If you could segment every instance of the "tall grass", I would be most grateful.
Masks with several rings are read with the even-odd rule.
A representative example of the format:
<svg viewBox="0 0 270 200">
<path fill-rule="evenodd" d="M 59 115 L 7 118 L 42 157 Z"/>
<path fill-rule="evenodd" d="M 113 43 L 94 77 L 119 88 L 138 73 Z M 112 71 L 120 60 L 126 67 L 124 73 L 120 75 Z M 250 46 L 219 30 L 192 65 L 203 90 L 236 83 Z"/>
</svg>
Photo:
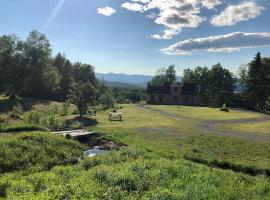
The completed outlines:
<svg viewBox="0 0 270 200">
<path fill-rule="evenodd" d="M 110 154 L 92 158 L 87 158 L 81 161 L 77 165 L 71 166 L 60 166 L 54 167 L 51 171 L 32 174 L 33 175 L 23 176 L 19 174 L 7 174 L 2 176 L 0 180 L 0 193 L 3 197 L 17 199 L 109 199 L 136 199 L 175 200 L 184 199 L 188 200 L 197 199 L 225 199 L 258 200 L 270 198 L 270 182 L 264 177 L 253 177 L 239 173 L 217 169 L 213 169 L 205 166 L 180 159 L 168 159 L 141 149 L 128 149 L 118 152 L 110 153 Z"/>
</svg>

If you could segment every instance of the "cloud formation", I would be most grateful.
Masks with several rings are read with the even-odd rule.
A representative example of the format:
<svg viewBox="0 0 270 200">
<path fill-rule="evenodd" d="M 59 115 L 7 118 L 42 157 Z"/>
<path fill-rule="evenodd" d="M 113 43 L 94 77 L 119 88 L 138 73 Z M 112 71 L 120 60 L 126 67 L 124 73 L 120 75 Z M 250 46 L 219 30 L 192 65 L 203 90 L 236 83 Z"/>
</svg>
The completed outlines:
<svg viewBox="0 0 270 200">
<path fill-rule="evenodd" d="M 122 7 L 127 9 L 127 10 L 140 12 L 144 12 L 145 10 L 144 6 L 140 4 L 136 3 L 131 3 L 125 2 L 127 3 L 123 3 L 122 6 Z"/>
<path fill-rule="evenodd" d="M 178 34 L 184 28 L 195 28 L 199 26 L 205 19 L 203 17 L 199 16 L 201 8 L 212 9 L 221 4 L 221 0 L 132 0 L 129 2 L 122 3 L 122 7 L 126 8 L 127 10 L 139 12 L 144 12 L 151 11 L 151 15 L 146 15 L 147 17 L 153 19 L 157 25 L 158 24 L 165 26 L 166 29 L 160 34 L 153 34 L 152 37 L 156 39 L 170 39 L 174 36 Z"/>
<path fill-rule="evenodd" d="M 238 22 L 245 21 L 256 18 L 257 17 L 260 15 L 263 9 L 264 8 L 259 6 L 254 2 L 250 2 L 252 1 L 248 2 L 242 2 L 241 4 L 237 5 L 233 5 L 229 6 L 222 12 L 218 15 L 214 16 L 211 21 L 211 25 L 212 24 L 216 26 L 231 26 L 237 24 Z"/>
<path fill-rule="evenodd" d="M 103 8 L 98 8 L 98 10 L 97 10 L 99 14 L 101 14 L 105 16 L 110 16 L 114 14 L 116 12 L 115 9 L 114 9 L 110 7 L 107 6 Z"/>
<path fill-rule="evenodd" d="M 190 54 L 197 51 L 220 52 L 228 52 L 239 51 L 243 48 L 264 47 L 270 47 L 270 32 L 262 33 L 249 33 L 236 32 L 225 35 L 213 36 L 205 38 L 187 39 L 189 40 L 182 41 L 170 46 L 170 47 L 161 50 L 165 53 L 171 55 L 178 54 L 183 55 Z"/>
</svg>

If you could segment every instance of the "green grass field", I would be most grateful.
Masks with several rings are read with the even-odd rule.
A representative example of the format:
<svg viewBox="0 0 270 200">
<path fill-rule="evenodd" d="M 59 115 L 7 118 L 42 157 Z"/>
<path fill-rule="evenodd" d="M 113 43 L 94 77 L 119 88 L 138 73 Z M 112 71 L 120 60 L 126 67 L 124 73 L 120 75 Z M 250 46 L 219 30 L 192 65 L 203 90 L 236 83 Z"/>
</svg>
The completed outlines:
<svg viewBox="0 0 270 200">
<path fill-rule="evenodd" d="M 221 112 L 220 113 L 219 108 L 199 107 L 181 106 L 171 106 L 156 105 L 152 106 L 159 109 L 167 111 L 167 112 L 181 116 L 188 117 L 196 119 L 205 120 L 231 120 L 236 119 L 251 118 L 255 118 L 260 117 L 260 114 L 253 112 L 248 112 L 237 110 L 230 110 L 230 112 Z"/>
<path fill-rule="evenodd" d="M 227 125 L 225 124 L 218 126 L 222 129 L 228 129 L 234 131 L 234 130 L 239 131 L 254 133 L 259 133 L 266 134 L 270 135 L 270 121 L 266 121 L 264 122 L 257 122 L 245 124 L 233 124 Z"/>
<path fill-rule="evenodd" d="M 147 106 L 152 109 L 147 109 L 143 106 L 132 104 L 126 104 L 118 111 L 124 114 L 123 121 L 108 121 L 108 111 L 98 112 L 96 117 L 91 120 L 98 122 L 87 129 L 100 132 L 114 141 L 128 145 L 124 149 L 92 158 L 85 158 L 74 164 L 74 155 L 78 155 L 82 148 L 77 141 L 72 141 L 44 132 L 40 132 L 9 134 L 0 134 L 0 151 L 4 152 L 5 158 L 0 166 L 0 199 L 99 199 L 249 199 L 270 199 L 270 142 L 242 137 L 234 137 L 216 134 L 213 130 L 201 129 L 200 124 L 206 121 L 236 120 L 261 117 L 262 115 L 252 112 L 237 110 L 232 110 L 228 113 L 222 112 L 215 108 L 174 106 Z M 34 111 L 41 113 L 54 109 L 58 120 L 72 119 L 77 116 L 72 114 L 74 106 L 70 106 L 68 116 L 61 116 L 62 103 L 32 101 L 32 106 L 23 113 L 22 118 Z M 11 121 L 10 119 L 11 110 L 0 109 L 1 116 L 10 120 L 11 124 L 21 123 L 21 127 L 28 126 L 20 119 Z M 220 124 L 228 127 L 220 127 L 225 130 L 232 128 L 232 124 Z M 10 103 L 4 98 L 0 102 L 0 108 L 3 103 Z M 13 165 L 22 166 L 20 169 L 12 168 Z M 10 163 L 6 161 L 10 158 Z"/>
</svg>

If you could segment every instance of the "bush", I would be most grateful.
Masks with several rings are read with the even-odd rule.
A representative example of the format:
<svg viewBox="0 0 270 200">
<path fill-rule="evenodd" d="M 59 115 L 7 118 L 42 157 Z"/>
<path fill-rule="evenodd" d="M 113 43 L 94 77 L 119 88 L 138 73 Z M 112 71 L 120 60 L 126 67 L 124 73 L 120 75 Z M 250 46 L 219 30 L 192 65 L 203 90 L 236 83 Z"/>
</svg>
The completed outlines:
<svg viewBox="0 0 270 200">
<path fill-rule="evenodd" d="M 23 114 L 23 109 L 21 104 L 19 103 L 16 104 L 18 105 L 13 106 L 12 111 L 10 116 L 13 118 L 17 119 L 21 119 L 21 115 Z"/>
<path fill-rule="evenodd" d="M 99 102 L 100 102 L 103 107 L 103 108 L 108 109 L 113 107 L 115 103 L 115 99 L 114 98 L 111 94 L 107 92 L 107 93 L 104 94 L 100 96 Z"/>
<path fill-rule="evenodd" d="M 6 117 L 0 116 L 0 125 L 4 123 L 5 123 L 6 119 L 4 118 Z"/>
<path fill-rule="evenodd" d="M 227 112 L 229 112 L 229 109 L 227 108 L 221 108 L 220 111 Z"/>
<path fill-rule="evenodd" d="M 66 116 L 70 113 L 68 113 L 68 109 L 70 105 L 68 102 L 65 102 L 63 103 L 62 114 L 61 113 L 62 116 Z"/>
<path fill-rule="evenodd" d="M 47 170 L 51 169 L 54 165 L 71 164 L 76 162 L 82 153 L 84 148 L 81 144 L 76 141 L 72 140 L 68 140 L 61 136 L 50 133 L 46 133 L 36 132 L 36 133 L 16 135 L 11 137 L 5 138 L 0 139 L 0 173 L 16 171 L 22 170 L 27 171 L 33 172 L 38 171 Z"/>
</svg>

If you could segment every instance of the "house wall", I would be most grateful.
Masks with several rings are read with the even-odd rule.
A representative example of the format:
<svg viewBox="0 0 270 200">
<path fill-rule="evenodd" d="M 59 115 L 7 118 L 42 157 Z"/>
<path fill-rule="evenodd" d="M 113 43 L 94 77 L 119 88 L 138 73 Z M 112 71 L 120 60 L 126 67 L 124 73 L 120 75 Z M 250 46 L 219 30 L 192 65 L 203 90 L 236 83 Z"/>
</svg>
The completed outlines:
<svg viewBox="0 0 270 200">
<path fill-rule="evenodd" d="M 194 106 L 199 105 L 199 98 L 198 96 L 190 95 L 181 95 L 159 94 L 147 94 L 147 103 L 156 104 L 162 104 L 179 105 L 185 105 L 189 106 L 196 105 Z"/>
</svg>

